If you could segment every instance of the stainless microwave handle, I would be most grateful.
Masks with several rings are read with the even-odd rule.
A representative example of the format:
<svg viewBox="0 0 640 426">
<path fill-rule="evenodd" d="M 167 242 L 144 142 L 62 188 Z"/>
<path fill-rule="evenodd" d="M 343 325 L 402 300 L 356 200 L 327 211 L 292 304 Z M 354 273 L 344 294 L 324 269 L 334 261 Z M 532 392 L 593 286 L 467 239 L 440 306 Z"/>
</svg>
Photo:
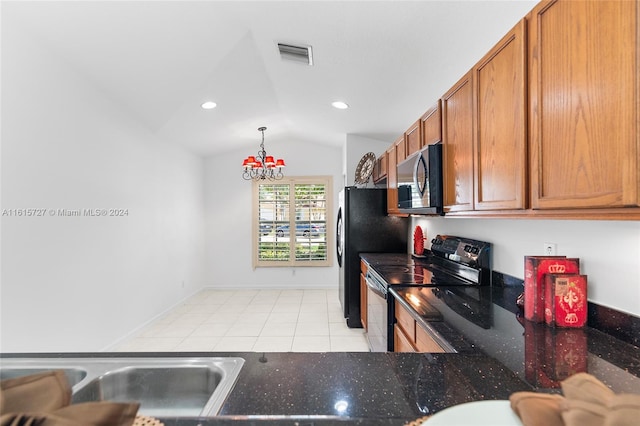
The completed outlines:
<svg viewBox="0 0 640 426">
<path fill-rule="evenodd" d="M 419 192 L 421 197 L 423 197 L 427 189 L 428 179 L 428 168 L 427 163 L 423 155 L 421 153 L 417 159 L 415 168 L 414 173 L 414 182 Z"/>
</svg>

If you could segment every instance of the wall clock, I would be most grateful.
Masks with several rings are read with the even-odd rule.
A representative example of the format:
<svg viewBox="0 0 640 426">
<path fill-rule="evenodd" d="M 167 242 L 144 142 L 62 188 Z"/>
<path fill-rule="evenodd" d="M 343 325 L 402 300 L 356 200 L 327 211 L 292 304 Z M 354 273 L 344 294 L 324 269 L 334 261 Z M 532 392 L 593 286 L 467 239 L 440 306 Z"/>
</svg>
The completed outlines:
<svg viewBox="0 0 640 426">
<path fill-rule="evenodd" d="M 372 174 L 376 159 L 374 152 L 368 152 L 361 158 L 356 168 L 355 175 L 355 184 L 366 184 Z"/>
</svg>

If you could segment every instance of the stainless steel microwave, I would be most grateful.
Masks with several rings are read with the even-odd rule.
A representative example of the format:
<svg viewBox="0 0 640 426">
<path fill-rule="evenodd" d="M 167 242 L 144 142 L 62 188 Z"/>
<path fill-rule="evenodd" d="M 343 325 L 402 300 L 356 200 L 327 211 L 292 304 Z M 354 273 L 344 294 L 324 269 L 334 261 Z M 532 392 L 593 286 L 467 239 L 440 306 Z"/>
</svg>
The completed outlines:
<svg viewBox="0 0 640 426">
<path fill-rule="evenodd" d="M 412 214 L 443 214 L 443 197 L 442 148 L 442 143 L 427 145 L 420 151 L 412 155 L 397 165 L 398 208 L 400 212 Z"/>
</svg>

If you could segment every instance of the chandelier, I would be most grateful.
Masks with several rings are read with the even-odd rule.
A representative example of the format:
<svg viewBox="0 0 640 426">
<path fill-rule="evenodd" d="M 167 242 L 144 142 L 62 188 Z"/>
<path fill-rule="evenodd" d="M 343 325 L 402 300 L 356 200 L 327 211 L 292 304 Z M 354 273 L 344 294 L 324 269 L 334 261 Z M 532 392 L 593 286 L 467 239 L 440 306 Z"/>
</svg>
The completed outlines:
<svg viewBox="0 0 640 426">
<path fill-rule="evenodd" d="M 243 160 L 243 178 L 246 180 L 279 180 L 284 177 L 282 170 L 285 166 L 284 160 L 280 158 L 274 161 L 274 157 L 267 155 L 264 146 L 264 132 L 267 127 L 261 127 L 257 129 L 262 133 L 262 141 L 257 156 L 249 156 Z"/>
</svg>

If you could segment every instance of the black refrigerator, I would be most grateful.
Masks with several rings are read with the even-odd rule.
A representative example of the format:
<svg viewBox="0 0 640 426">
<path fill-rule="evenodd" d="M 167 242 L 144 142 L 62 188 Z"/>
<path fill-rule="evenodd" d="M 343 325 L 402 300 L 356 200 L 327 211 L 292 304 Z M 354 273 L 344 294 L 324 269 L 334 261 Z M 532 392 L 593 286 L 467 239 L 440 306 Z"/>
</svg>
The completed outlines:
<svg viewBox="0 0 640 426">
<path fill-rule="evenodd" d="M 387 215 L 387 190 L 383 188 L 359 188 L 350 185 L 339 192 L 339 206 L 337 214 L 336 236 L 337 246 L 337 259 L 339 267 L 339 295 L 341 304 L 348 327 L 353 328 L 361 328 L 360 313 L 360 253 L 407 253 L 408 218 Z"/>
</svg>

